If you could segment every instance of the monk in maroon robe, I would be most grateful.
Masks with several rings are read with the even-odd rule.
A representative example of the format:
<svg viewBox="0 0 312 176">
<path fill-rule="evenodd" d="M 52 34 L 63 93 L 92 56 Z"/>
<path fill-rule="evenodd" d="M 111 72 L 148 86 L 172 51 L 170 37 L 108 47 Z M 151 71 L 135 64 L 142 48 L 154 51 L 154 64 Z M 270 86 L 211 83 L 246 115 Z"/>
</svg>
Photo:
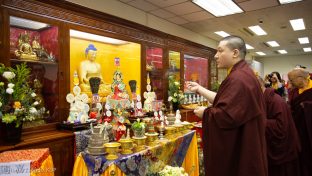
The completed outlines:
<svg viewBox="0 0 312 176">
<path fill-rule="evenodd" d="M 300 171 L 302 176 L 312 176 L 312 81 L 308 72 L 308 71 L 298 68 L 300 69 L 295 69 L 288 73 L 289 82 L 290 82 L 292 86 L 292 90 L 289 94 L 289 100 L 291 107 L 293 117 L 296 127 L 298 131 L 299 137 L 301 144 L 301 151 L 299 154 Z"/>
<path fill-rule="evenodd" d="M 208 176 L 268 176 L 267 160 L 265 134 L 265 119 L 266 115 L 265 108 L 264 97 L 257 79 L 255 75 L 245 60 L 246 51 L 245 42 L 240 37 L 234 36 L 229 36 L 221 40 L 218 46 L 217 52 L 215 56 L 218 68 L 224 68 L 228 69 L 228 75 L 221 85 L 217 93 L 212 92 L 193 82 L 188 82 L 187 85 L 189 90 L 196 92 L 206 97 L 209 101 L 213 103 L 212 107 L 205 108 L 199 108 L 194 111 L 196 115 L 203 118 L 203 145 L 205 173 Z"/>
<path fill-rule="evenodd" d="M 299 176 L 299 172 L 298 153 L 300 149 L 300 144 L 297 131 L 294 123 L 292 118 L 290 109 L 288 105 L 283 98 L 276 94 L 274 89 L 270 88 L 265 88 L 265 84 L 263 80 L 259 77 L 258 77 L 261 87 L 264 93 L 264 97 L 266 105 L 267 120 L 266 121 L 266 136 L 267 146 L 268 166 L 269 176 Z"/>
</svg>

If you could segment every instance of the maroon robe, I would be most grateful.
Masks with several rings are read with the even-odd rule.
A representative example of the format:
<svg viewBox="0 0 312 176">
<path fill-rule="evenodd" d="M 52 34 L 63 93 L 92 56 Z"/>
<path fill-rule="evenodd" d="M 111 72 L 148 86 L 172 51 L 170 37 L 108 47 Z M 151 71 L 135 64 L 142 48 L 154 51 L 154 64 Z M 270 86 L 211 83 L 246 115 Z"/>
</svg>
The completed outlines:
<svg viewBox="0 0 312 176">
<path fill-rule="evenodd" d="M 290 109 L 285 101 L 279 95 L 275 93 L 275 90 L 271 88 L 267 88 L 264 93 L 264 96 L 266 104 L 267 119 L 266 124 L 266 138 L 267 144 L 268 164 L 269 176 L 297 176 L 299 171 L 298 164 L 298 153 L 300 149 L 300 144 L 297 131 L 294 123 L 292 118 Z"/>
<path fill-rule="evenodd" d="M 290 103 L 293 117 L 299 136 L 299 137 L 301 144 L 301 151 L 299 154 L 299 160 L 301 175 L 304 176 L 312 176 L 312 88 L 307 90 L 300 94 L 298 94 L 298 89 L 293 89 L 291 93 L 290 94 Z"/>
<path fill-rule="evenodd" d="M 203 130 L 204 156 L 205 174 L 208 176 L 267 176 L 267 160 L 265 134 L 265 105 L 262 91 L 259 83 L 253 72 L 249 67 L 246 61 L 242 60 L 233 66 L 231 72 L 222 83 L 216 96 L 212 107 L 205 110 L 203 118 Z"/>
</svg>

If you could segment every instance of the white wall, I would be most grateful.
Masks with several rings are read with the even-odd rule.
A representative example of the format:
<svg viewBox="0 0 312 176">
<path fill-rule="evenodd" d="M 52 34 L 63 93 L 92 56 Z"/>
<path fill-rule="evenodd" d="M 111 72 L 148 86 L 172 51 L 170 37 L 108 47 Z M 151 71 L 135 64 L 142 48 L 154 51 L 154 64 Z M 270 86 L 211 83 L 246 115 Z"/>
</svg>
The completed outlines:
<svg viewBox="0 0 312 176">
<path fill-rule="evenodd" d="M 287 73 L 297 65 L 302 65 L 306 67 L 309 72 L 312 72 L 312 54 L 308 54 L 310 55 L 305 55 L 285 56 L 272 57 L 264 58 L 256 58 L 255 60 L 260 61 L 258 62 L 262 63 L 263 71 L 263 76 L 270 73 L 274 71 L 278 71 L 281 75 L 287 75 Z"/>
<path fill-rule="evenodd" d="M 67 0 L 67 1 L 83 6 L 116 16 L 121 18 L 141 24 L 172 35 L 176 36 L 198 43 L 212 48 L 216 48 L 218 42 L 209 38 L 196 33 L 192 31 L 160 18 L 128 5 L 116 0 Z"/>
</svg>

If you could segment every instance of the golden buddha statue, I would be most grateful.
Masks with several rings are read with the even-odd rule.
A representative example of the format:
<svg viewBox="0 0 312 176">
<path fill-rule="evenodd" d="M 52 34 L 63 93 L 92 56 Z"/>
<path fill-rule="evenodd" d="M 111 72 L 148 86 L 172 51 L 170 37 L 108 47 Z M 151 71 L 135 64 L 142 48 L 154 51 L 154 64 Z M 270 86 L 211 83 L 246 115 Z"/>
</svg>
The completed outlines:
<svg viewBox="0 0 312 176">
<path fill-rule="evenodd" d="M 111 92 L 111 85 L 106 83 L 104 83 L 103 78 L 101 72 L 101 65 L 96 62 L 95 63 L 97 50 L 92 43 L 85 49 L 86 60 L 85 60 L 80 63 L 79 74 L 80 85 L 79 85 L 82 91 L 82 93 L 86 93 L 90 98 L 92 95 L 91 88 L 90 86 L 89 79 L 93 77 L 97 77 L 101 79 L 101 83 L 99 87 L 99 91 L 98 93 L 100 97 L 104 97 L 110 94 Z"/>
<path fill-rule="evenodd" d="M 15 51 L 15 54 L 18 58 L 28 60 L 38 60 L 38 58 L 35 52 L 34 53 L 30 44 L 29 35 L 25 30 L 25 33 L 19 35 L 18 44 L 18 50 Z"/>
</svg>

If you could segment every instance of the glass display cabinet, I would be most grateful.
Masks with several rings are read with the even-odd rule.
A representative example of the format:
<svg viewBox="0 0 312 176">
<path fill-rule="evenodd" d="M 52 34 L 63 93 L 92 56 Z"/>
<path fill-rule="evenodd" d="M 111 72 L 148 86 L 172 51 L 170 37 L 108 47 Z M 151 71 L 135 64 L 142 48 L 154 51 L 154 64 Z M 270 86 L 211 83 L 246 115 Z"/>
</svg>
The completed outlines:
<svg viewBox="0 0 312 176">
<path fill-rule="evenodd" d="M 162 48 L 152 47 L 147 47 L 146 52 L 146 71 L 149 76 L 151 80 L 152 92 L 153 90 L 156 94 L 156 99 L 159 100 L 163 100 L 164 97 L 163 92 L 164 83 L 163 76 L 163 72 L 164 68 L 163 63 L 163 50 Z"/>
<path fill-rule="evenodd" d="M 43 112 L 36 117 L 36 119 L 28 123 L 24 123 L 23 128 L 31 127 L 41 125 L 49 122 L 53 122 L 57 120 L 59 103 L 59 80 L 58 76 L 59 68 L 58 64 L 60 56 L 59 49 L 59 28 L 53 25 L 20 17 L 10 16 L 9 19 L 10 59 L 11 66 L 14 67 L 18 64 L 26 63 L 31 70 L 29 79 L 24 81 L 28 81 L 30 85 L 37 95 L 36 97 L 39 104 L 37 109 Z"/>
<path fill-rule="evenodd" d="M 180 52 L 173 51 L 169 51 L 169 63 L 168 74 L 171 75 L 175 75 L 176 80 L 180 80 L 180 70 L 181 56 Z"/>
<path fill-rule="evenodd" d="M 70 90 L 73 90 L 75 74 L 77 75 L 79 80 L 79 85 L 81 89 L 82 93 L 86 93 L 90 99 L 91 94 L 90 85 L 88 89 L 89 80 L 88 82 L 89 77 L 97 77 L 101 78 L 100 88 L 98 93 L 101 98 L 104 98 L 112 92 L 111 85 L 113 82 L 113 77 L 116 70 L 120 71 L 123 75 L 122 80 L 125 85 L 128 94 L 130 95 L 134 92 L 139 95 L 141 92 L 141 46 L 140 44 L 95 34 L 71 29 L 70 34 Z M 134 79 L 137 85 L 133 85 L 131 91 L 129 82 Z M 87 57 L 90 50 L 95 51 L 93 57 Z M 91 62 L 87 61 L 91 59 Z"/>
<path fill-rule="evenodd" d="M 192 56 L 193 55 L 184 54 L 184 78 L 185 82 L 190 81 L 196 82 L 203 86 L 203 87 L 208 88 L 208 59 L 200 57 Z M 186 91 L 186 86 L 184 86 L 184 91 Z"/>
</svg>

